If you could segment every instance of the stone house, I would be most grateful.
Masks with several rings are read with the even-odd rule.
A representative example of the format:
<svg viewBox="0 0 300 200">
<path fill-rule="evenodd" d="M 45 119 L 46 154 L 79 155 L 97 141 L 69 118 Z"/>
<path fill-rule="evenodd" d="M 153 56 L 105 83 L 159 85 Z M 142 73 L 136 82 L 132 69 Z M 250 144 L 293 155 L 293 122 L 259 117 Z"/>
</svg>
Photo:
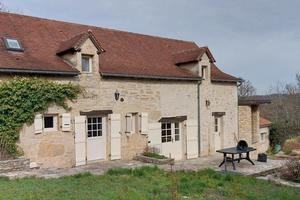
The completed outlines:
<svg viewBox="0 0 300 200">
<path fill-rule="evenodd" d="M 244 111 L 238 106 L 237 87 L 239 79 L 223 72 L 217 67 L 215 59 L 208 47 L 200 47 L 193 42 L 151 36 L 109 29 L 7 13 L 0 13 L 0 81 L 7 80 L 14 76 L 36 76 L 57 82 L 78 84 L 85 90 L 76 101 L 67 103 L 72 107 L 71 112 L 55 105 L 50 107 L 46 113 L 37 113 L 33 125 L 24 125 L 21 131 L 19 145 L 27 158 L 41 167 L 71 167 L 104 160 L 131 159 L 136 155 L 142 153 L 147 148 L 151 148 L 166 156 L 178 159 L 189 159 L 214 154 L 217 149 L 234 146 L 241 135 L 246 138 L 257 140 L 249 131 L 240 133 L 238 121 Z M 253 129 L 259 129 L 252 124 Z M 246 108 L 248 113 L 252 109 Z"/>
<path fill-rule="evenodd" d="M 267 151 L 269 147 L 269 130 L 271 122 L 265 118 L 260 116 L 260 105 L 272 103 L 269 97 L 263 96 L 251 96 L 249 97 L 240 97 L 238 102 L 239 106 L 238 105 L 239 115 L 239 139 L 247 141 L 248 145 L 253 147 L 257 149 L 253 155 L 255 155 L 258 153 L 263 153 Z"/>
</svg>

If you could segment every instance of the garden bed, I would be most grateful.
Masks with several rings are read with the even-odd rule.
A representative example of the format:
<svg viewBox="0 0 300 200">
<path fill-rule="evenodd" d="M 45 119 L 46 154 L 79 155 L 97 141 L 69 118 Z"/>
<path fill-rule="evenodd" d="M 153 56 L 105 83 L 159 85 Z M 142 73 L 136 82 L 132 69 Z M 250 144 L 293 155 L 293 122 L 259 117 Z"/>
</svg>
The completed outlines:
<svg viewBox="0 0 300 200">
<path fill-rule="evenodd" d="M 168 158 L 164 156 L 156 154 L 157 153 L 155 153 L 146 152 L 141 155 L 137 155 L 135 158 L 136 160 L 147 163 L 151 163 L 160 165 L 165 164 L 172 164 L 174 163 L 174 159 Z"/>
</svg>

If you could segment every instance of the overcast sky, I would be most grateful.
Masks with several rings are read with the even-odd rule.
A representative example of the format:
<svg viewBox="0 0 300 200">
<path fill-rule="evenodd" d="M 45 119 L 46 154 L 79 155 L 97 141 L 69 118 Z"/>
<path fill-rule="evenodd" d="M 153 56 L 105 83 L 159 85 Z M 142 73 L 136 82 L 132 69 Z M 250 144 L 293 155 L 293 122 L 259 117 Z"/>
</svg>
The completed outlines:
<svg viewBox="0 0 300 200">
<path fill-rule="evenodd" d="M 140 33 L 180 39 L 194 41 L 200 46 L 208 45 L 217 60 L 217 65 L 224 71 L 251 81 L 260 93 L 264 93 L 270 86 L 278 81 L 287 82 L 294 82 L 295 73 L 300 72 L 300 11 L 300 1 L 296 0 L 253 0 L 249 1 L 235 0 L 123 0 L 29 0 L 0 0 L 10 11 L 28 15 L 73 22 L 82 23 Z"/>
</svg>

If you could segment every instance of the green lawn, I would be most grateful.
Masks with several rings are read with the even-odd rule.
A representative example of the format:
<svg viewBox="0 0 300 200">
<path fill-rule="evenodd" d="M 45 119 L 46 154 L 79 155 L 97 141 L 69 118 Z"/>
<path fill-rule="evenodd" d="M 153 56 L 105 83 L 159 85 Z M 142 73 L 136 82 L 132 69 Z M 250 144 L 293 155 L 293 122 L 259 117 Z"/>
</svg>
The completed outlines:
<svg viewBox="0 0 300 200">
<path fill-rule="evenodd" d="M 0 199 L 23 199 L 86 199 L 99 199 L 103 200 L 107 199 L 111 200 L 116 199 L 128 199 L 132 200 L 137 199 L 172 199 L 172 194 L 174 199 L 240 199 L 255 200 L 262 199 L 279 200 L 283 199 L 286 200 L 299 199 L 300 195 L 300 191 L 295 189 L 275 185 L 263 180 L 235 175 L 218 173 L 208 169 L 197 172 L 179 172 L 171 173 L 152 167 L 144 167 L 135 170 L 123 169 L 118 169 L 110 170 L 106 175 L 100 176 L 95 176 L 87 173 L 73 176 L 56 179 L 45 179 L 29 178 L 13 180 L 9 180 L 5 178 L 0 178 Z"/>
</svg>

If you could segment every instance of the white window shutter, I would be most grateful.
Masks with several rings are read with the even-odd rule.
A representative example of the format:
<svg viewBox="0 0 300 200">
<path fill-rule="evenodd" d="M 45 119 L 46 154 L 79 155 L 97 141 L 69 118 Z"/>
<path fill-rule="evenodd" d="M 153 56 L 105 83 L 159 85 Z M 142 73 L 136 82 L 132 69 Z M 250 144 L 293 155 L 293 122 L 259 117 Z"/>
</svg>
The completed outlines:
<svg viewBox="0 0 300 200">
<path fill-rule="evenodd" d="M 187 139 L 187 159 L 196 158 L 198 157 L 198 129 L 197 120 L 188 120 L 186 121 Z"/>
<path fill-rule="evenodd" d="M 148 114 L 149 113 L 142 112 L 141 114 L 140 112 L 139 119 L 140 117 L 139 124 L 140 130 L 139 130 L 141 134 L 148 134 L 149 130 Z"/>
<path fill-rule="evenodd" d="M 37 114 L 35 117 L 34 121 L 35 133 L 42 133 L 43 127 L 43 119 L 41 114 Z"/>
<path fill-rule="evenodd" d="M 111 141 L 111 160 L 114 160 L 121 159 L 121 118 L 120 114 L 112 114 L 108 116 L 110 117 L 109 118 L 110 126 L 109 124 L 110 129 Z"/>
<path fill-rule="evenodd" d="M 149 147 L 151 147 L 157 149 L 161 154 L 161 123 L 151 123 L 150 122 L 149 127 L 148 141 Z"/>
<path fill-rule="evenodd" d="M 125 132 L 128 133 L 132 133 L 132 118 L 133 120 L 132 114 L 128 113 L 127 115 L 126 113 L 125 119 L 126 125 Z"/>
<path fill-rule="evenodd" d="M 86 128 L 87 130 L 86 121 L 86 116 L 76 116 L 75 119 L 75 161 L 76 166 L 85 165 L 86 163 Z"/>
<path fill-rule="evenodd" d="M 69 113 L 63 113 L 62 116 L 62 131 L 67 131 L 65 132 L 70 131 L 71 131 L 71 114 Z"/>
</svg>

